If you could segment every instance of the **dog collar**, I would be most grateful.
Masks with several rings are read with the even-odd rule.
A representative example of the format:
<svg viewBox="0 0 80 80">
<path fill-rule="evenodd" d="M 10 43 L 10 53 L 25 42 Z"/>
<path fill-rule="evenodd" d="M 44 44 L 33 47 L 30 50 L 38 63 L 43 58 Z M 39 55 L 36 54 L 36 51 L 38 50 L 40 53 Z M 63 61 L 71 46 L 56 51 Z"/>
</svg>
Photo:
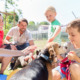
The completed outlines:
<svg viewBox="0 0 80 80">
<path fill-rule="evenodd" d="M 50 60 L 49 57 L 43 54 L 39 53 L 39 57 L 40 56 L 46 60 L 47 61 L 51 63 L 54 62 Z"/>
</svg>

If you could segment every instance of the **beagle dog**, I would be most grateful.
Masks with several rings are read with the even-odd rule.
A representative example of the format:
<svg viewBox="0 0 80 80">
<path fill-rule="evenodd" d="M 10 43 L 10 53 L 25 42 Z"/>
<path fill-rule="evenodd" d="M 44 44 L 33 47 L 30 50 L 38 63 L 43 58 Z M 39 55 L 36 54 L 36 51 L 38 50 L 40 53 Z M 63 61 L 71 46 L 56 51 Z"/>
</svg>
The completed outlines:
<svg viewBox="0 0 80 80">
<path fill-rule="evenodd" d="M 51 63 L 56 61 L 55 60 L 55 59 L 57 55 L 64 54 L 66 51 L 67 47 L 62 46 L 55 42 L 51 42 L 47 44 L 41 52 L 40 54 L 39 52 L 39 57 L 38 58 L 34 60 L 30 63 L 24 68 L 19 71 L 13 75 L 10 79 L 11 80 L 54 80 L 52 76 L 52 67 Z"/>
</svg>

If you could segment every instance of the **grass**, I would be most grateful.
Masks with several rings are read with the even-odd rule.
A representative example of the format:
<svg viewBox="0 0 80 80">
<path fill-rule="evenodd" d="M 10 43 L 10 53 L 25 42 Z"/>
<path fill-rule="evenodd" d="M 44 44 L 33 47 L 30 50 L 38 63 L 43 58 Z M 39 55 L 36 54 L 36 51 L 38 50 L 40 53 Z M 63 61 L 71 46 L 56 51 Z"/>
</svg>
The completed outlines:
<svg viewBox="0 0 80 80">
<path fill-rule="evenodd" d="M 47 42 L 47 40 L 34 40 L 35 46 L 36 44 L 38 51 L 39 49 L 42 50 L 43 49 Z M 65 42 L 60 43 L 63 45 L 64 45 Z"/>
<path fill-rule="evenodd" d="M 35 40 L 34 42 L 37 47 L 38 51 L 39 49 L 42 50 L 43 49 L 47 42 L 47 40 Z"/>
</svg>

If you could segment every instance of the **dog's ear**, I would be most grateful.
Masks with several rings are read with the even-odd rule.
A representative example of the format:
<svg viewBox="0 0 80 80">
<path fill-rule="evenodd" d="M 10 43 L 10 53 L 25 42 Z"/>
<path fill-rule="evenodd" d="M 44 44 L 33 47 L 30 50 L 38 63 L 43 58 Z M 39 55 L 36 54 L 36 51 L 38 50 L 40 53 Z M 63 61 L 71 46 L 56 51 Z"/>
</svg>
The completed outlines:
<svg viewBox="0 0 80 80">
<path fill-rule="evenodd" d="M 36 55 L 40 54 L 39 53 L 38 49 L 37 51 L 36 49 Z"/>
<path fill-rule="evenodd" d="M 55 54 L 54 47 L 50 47 L 49 49 L 50 57 L 51 59 L 51 55 L 54 55 Z"/>
</svg>

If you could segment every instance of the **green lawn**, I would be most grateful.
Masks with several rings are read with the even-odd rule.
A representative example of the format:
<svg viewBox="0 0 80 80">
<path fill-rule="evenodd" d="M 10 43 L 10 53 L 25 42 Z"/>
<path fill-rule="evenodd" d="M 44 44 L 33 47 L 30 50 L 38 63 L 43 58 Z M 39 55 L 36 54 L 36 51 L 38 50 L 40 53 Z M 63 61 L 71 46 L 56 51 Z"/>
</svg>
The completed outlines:
<svg viewBox="0 0 80 80">
<path fill-rule="evenodd" d="M 9 66 L 8 66 L 4 72 L 5 75 L 9 75 L 13 70 L 8 70 Z M 1 62 L 0 64 L 0 69 L 1 67 Z"/>
<path fill-rule="evenodd" d="M 37 47 L 37 49 L 38 49 L 42 50 L 46 44 L 47 42 L 47 40 L 34 40 L 34 42 Z M 64 45 L 64 42 L 60 43 L 63 45 Z"/>
<path fill-rule="evenodd" d="M 42 50 L 43 49 L 47 42 L 47 40 L 34 40 L 35 46 L 36 44 L 38 51 L 39 49 Z"/>
</svg>

